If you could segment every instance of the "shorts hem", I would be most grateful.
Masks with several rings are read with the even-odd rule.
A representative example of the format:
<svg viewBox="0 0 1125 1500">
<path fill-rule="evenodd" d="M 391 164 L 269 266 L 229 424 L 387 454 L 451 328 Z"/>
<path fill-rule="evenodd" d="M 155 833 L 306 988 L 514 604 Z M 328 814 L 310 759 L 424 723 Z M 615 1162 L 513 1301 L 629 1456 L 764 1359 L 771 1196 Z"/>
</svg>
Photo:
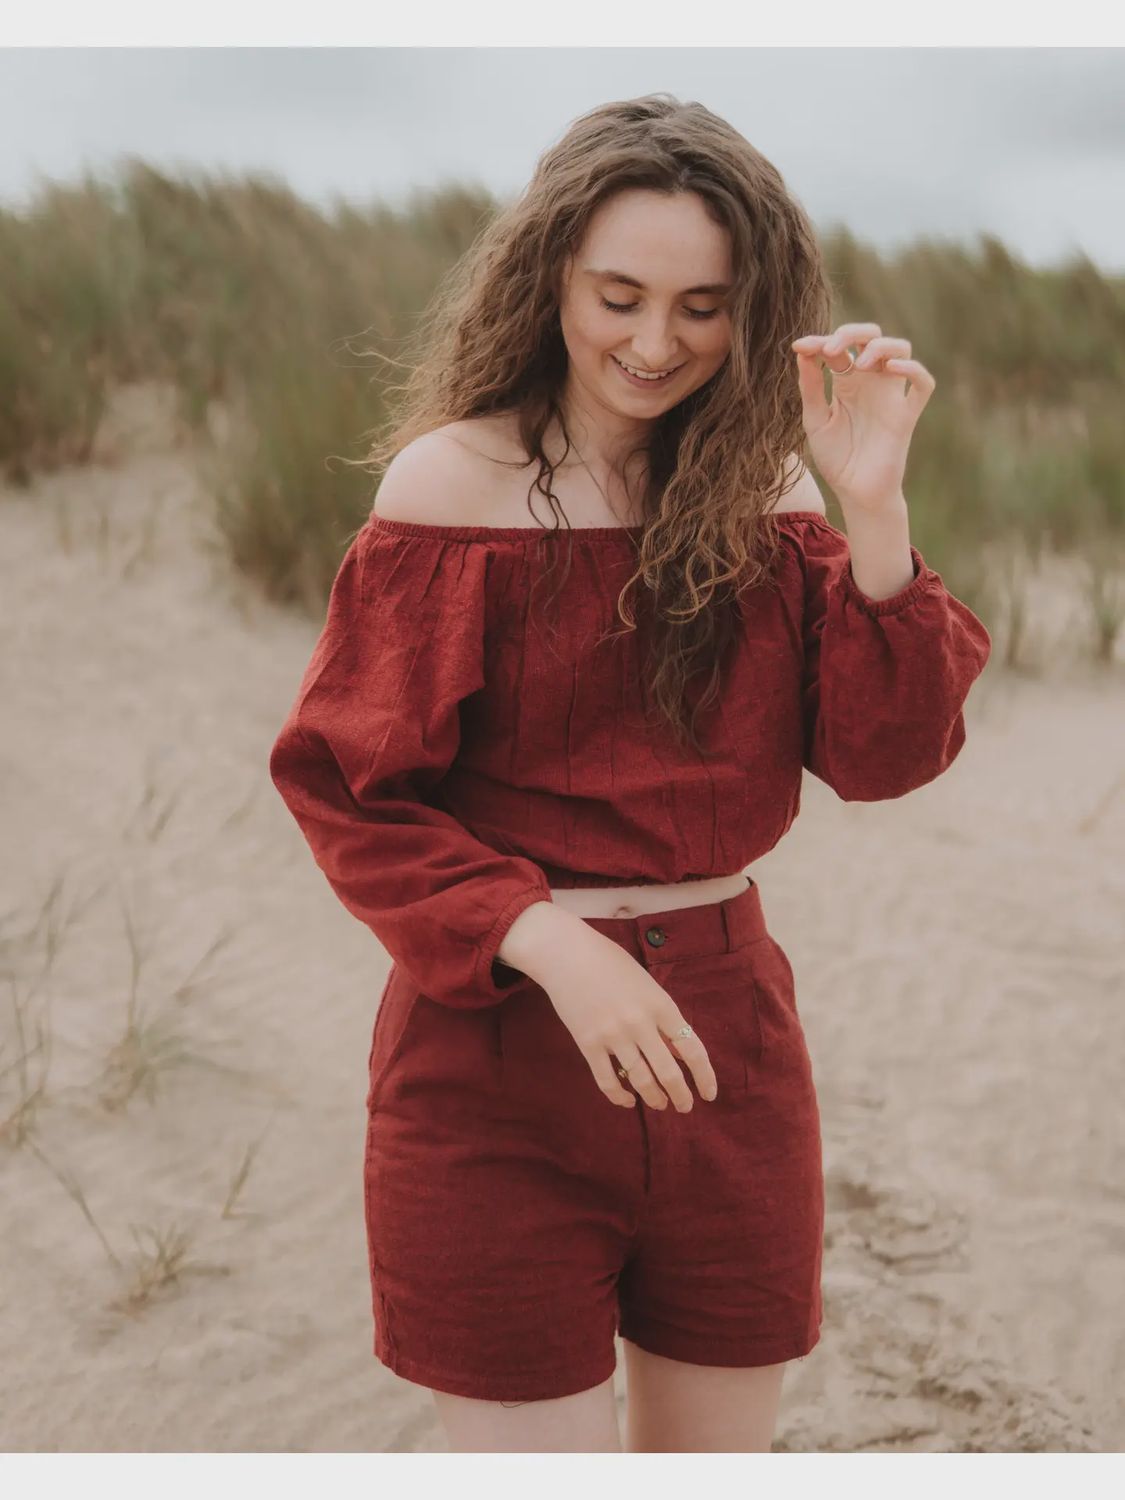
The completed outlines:
<svg viewBox="0 0 1125 1500">
<path fill-rule="evenodd" d="M 728 1368 L 749 1368 L 775 1364 L 805 1357 L 820 1341 L 822 1329 L 820 1323 L 808 1334 L 798 1337 L 791 1334 L 752 1341 L 726 1340 L 684 1334 L 669 1325 L 649 1323 L 635 1324 L 623 1319 L 620 1329 L 620 1337 L 647 1352 L 682 1362 Z"/>
<path fill-rule="evenodd" d="M 617 1362 L 615 1348 L 609 1361 L 581 1372 L 553 1370 L 496 1378 L 485 1376 L 474 1377 L 451 1374 L 413 1359 L 397 1350 L 391 1351 L 376 1341 L 373 1352 L 376 1359 L 399 1377 L 442 1393 L 488 1401 L 521 1402 L 551 1399 L 577 1394 L 600 1385 L 615 1374 Z"/>
</svg>

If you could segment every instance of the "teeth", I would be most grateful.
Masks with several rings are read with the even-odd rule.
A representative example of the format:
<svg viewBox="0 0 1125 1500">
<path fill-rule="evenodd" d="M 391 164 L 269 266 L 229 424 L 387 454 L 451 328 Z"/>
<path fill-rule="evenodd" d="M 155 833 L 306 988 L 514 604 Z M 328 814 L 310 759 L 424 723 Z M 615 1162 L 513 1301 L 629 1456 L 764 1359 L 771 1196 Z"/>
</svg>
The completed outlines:
<svg viewBox="0 0 1125 1500">
<path fill-rule="evenodd" d="M 670 370 L 654 374 L 637 370 L 629 366 L 622 361 L 618 360 L 622 367 L 639 378 L 649 380 L 661 380 L 667 377 L 672 371 Z"/>
</svg>

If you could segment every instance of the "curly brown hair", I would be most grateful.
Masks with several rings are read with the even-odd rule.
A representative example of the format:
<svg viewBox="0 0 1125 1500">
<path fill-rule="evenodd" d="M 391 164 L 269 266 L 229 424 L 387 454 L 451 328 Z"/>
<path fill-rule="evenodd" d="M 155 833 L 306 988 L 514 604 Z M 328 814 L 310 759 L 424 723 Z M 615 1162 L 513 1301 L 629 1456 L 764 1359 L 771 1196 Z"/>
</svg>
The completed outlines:
<svg viewBox="0 0 1125 1500">
<path fill-rule="evenodd" d="M 806 444 L 791 344 L 797 336 L 828 327 L 832 292 L 811 223 L 775 168 L 732 126 L 703 106 L 663 92 L 598 106 L 578 118 L 540 158 L 524 193 L 490 220 L 443 281 L 418 325 L 418 354 L 403 385 L 396 418 L 368 453 L 366 465 L 379 474 L 408 442 L 452 422 L 503 412 L 515 414 L 526 463 L 538 460 L 538 474 L 529 487 L 557 503 L 543 437 L 554 420 L 571 446 L 558 401 L 568 366 L 560 323 L 559 292 L 565 260 L 579 248 L 591 217 L 609 198 L 626 188 L 699 195 L 714 220 L 729 231 L 735 284 L 729 305 L 732 341 L 729 354 L 715 376 L 657 419 L 641 450 L 647 458 L 636 569 L 618 596 L 618 616 L 628 630 L 637 627 L 626 596 L 642 580 L 650 596 L 651 650 L 646 676 L 653 701 L 678 742 L 706 754 L 695 732 L 695 714 L 718 696 L 722 663 L 735 627 L 735 595 L 770 578 L 780 544 L 772 509 L 796 480 L 785 461 Z M 555 554 L 558 525 L 536 540 Z M 708 674 L 701 697 L 690 686 L 700 673 Z"/>
</svg>

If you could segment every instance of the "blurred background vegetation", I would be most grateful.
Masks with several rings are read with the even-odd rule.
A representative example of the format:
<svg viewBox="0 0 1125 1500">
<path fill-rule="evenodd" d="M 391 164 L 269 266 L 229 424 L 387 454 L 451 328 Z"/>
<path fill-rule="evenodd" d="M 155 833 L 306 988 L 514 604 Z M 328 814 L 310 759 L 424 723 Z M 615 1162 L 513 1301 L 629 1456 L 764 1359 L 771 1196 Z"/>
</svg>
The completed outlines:
<svg viewBox="0 0 1125 1500">
<path fill-rule="evenodd" d="M 342 206 L 327 216 L 271 177 L 169 176 L 132 157 L 111 177 L 48 185 L 22 213 L 0 209 L 0 465 L 9 484 L 27 486 L 37 472 L 91 461 L 95 434 L 114 388 L 138 380 L 167 382 L 175 391 L 181 436 L 209 448 L 216 523 L 233 562 L 271 597 L 318 613 L 322 608 L 347 538 L 369 513 L 375 481 L 354 463 L 387 418 L 384 385 L 404 376 L 370 351 L 399 360 L 439 279 L 500 205 L 484 189 L 450 186 L 419 193 L 403 208 Z M 1002 637 L 1004 662 L 1017 666 L 1033 571 L 1047 555 L 1076 568 L 1088 614 L 1090 659 L 1109 662 L 1122 620 L 1121 576 L 1125 555 L 1125 278 L 1104 275 L 1083 255 L 1051 270 L 1030 269 L 987 234 L 973 248 L 921 239 L 890 259 L 840 231 L 822 238 L 837 303 L 832 322 L 868 318 L 907 338 L 939 383 L 913 438 L 906 485 L 913 541 L 946 581 Z M 219 429 L 211 418 L 218 406 L 229 416 Z"/>
</svg>

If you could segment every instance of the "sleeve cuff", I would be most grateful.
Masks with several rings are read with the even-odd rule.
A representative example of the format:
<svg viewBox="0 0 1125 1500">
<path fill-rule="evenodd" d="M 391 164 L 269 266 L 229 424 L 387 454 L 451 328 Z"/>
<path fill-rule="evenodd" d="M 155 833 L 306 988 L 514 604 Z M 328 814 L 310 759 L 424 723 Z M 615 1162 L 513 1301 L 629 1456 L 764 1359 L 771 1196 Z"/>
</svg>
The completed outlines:
<svg viewBox="0 0 1125 1500">
<path fill-rule="evenodd" d="M 916 547 L 911 544 L 910 551 L 914 566 L 914 578 L 898 592 L 885 598 L 876 600 L 862 592 L 854 579 L 850 558 L 841 576 L 845 597 L 866 613 L 876 617 L 900 612 L 908 608 L 940 582 L 940 576 L 927 565 Z"/>
<path fill-rule="evenodd" d="M 497 957 L 497 951 L 505 936 L 517 917 L 529 906 L 538 902 L 552 900 L 549 884 L 544 880 L 519 892 L 501 911 L 479 946 L 475 980 L 482 992 L 495 1002 L 502 1000 L 510 989 L 527 977 L 520 970 L 508 967 Z"/>
</svg>

